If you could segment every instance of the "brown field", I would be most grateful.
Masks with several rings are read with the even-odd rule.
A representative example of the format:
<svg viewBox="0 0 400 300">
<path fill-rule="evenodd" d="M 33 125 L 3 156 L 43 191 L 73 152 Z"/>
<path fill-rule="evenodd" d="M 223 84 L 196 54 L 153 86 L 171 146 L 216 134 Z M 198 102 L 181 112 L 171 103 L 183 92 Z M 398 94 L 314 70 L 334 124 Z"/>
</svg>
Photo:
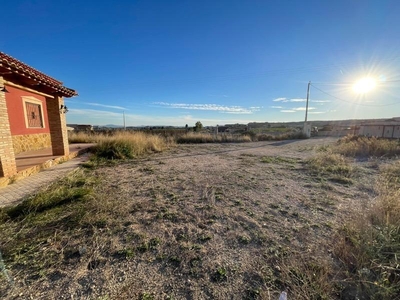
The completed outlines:
<svg viewBox="0 0 400 300">
<path fill-rule="evenodd" d="M 0 297 L 7 299 L 278 299 L 281 292 L 286 291 L 289 299 L 371 299 L 379 287 L 366 285 L 360 291 L 352 273 L 348 266 L 352 263 L 347 242 L 342 232 L 348 224 L 368 214 L 379 192 L 377 182 L 381 169 L 394 162 L 378 158 L 359 159 L 339 158 L 320 151 L 337 141 L 331 138 L 233 144 L 203 144 L 174 146 L 170 150 L 138 159 L 87 165 L 85 169 L 77 172 L 57 185 L 67 187 L 60 194 L 71 195 L 60 205 L 49 207 L 24 208 L 4 216 L 0 231 L 0 240 L 6 267 L 14 281 L 12 285 L 4 276 L 0 278 Z M 338 159 L 333 164 L 335 168 L 323 166 L 330 159 Z M 53 186 L 44 191 L 45 196 L 57 187 Z"/>
</svg>

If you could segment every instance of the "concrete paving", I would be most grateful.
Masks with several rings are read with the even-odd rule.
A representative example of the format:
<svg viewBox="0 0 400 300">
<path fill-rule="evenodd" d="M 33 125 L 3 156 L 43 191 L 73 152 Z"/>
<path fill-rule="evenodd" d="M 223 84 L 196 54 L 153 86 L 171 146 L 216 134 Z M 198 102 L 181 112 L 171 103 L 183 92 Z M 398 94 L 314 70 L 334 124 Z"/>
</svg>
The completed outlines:
<svg viewBox="0 0 400 300">
<path fill-rule="evenodd" d="M 0 207 L 15 205 L 22 201 L 27 197 L 35 194 L 41 188 L 45 186 L 50 184 L 58 179 L 63 177 L 74 170 L 78 168 L 82 163 L 86 162 L 89 158 L 89 154 L 85 153 L 70 160 L 47 169 L 45 169 L 36 174 L 30 176 L 19 180 L 5 187 L 0 187 Z"/>
</svg>

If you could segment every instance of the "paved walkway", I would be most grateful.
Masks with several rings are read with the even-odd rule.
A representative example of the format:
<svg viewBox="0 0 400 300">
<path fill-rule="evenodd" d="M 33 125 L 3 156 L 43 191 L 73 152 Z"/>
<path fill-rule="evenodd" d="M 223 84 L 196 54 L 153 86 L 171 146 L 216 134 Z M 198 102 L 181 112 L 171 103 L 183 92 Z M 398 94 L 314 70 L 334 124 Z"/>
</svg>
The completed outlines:
<svg viewBox="0 0 400 300">
<path fill-rule="evenodd" d="M 16 181 L 16 182 L 5 187 L 0 188 L 0 207 L 2 207 L 10 205 L 14 205 L 20 202 L 25 198 L 36 193 L 40 188 L 50 184 L 58 179 L 63 177 L 74 170 L 78 168 L 81 164 L 89 159 L 89 154 L 83 154 L 68 161 L 50 168 L 44 170 L 38 173 L 20 180 Z"/>
</svg>

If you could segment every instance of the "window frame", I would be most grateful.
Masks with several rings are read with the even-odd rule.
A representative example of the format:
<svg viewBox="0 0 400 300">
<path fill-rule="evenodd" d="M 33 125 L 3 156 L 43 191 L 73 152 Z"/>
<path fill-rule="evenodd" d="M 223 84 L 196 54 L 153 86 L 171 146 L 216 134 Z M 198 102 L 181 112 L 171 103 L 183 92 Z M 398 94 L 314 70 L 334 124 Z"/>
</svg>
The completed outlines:
<svg viewBox="0 0 400 300">
<path fill-rule="evenodd" d="M 45 120 L 44 116 L 43 107 L 43 102 L 39 99 L 36 98 L 32 96 L 22 96 L 23 106 L 24 113 L 25 127 L 28 129 L 42 129 L 46 128 Z M 40 106 L 39 107 L 39 111 L 41 120 L 41 126 L 39 127 L 35 127 L 29 126 L 29 122 L 27 113 L 27 109 L 26 104 L 28 103 Z"/>
</svg>

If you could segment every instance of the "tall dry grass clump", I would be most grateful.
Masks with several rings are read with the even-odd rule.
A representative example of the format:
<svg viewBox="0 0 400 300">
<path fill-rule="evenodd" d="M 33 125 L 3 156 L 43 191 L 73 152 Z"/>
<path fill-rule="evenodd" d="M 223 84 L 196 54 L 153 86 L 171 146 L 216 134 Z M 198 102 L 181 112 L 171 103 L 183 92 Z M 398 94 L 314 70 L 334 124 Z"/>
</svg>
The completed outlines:
<svg viewBox="0 0 400 300">
<path fill-rule="evenodd" d="M 127 159 L 136 157 L 153 152 L 160 152 L 166 150 L 172 143 L 172 141 L 156 135 L 151 135 L 140 132 L 128 132 L 120 131 L 110 136 L 102 135 L 97 136 L 96 141 L 97 144 L 94 149 L 96 156 L 100 158 L 115 159 Z"/>
<path fill-rule="evenodd" d="M 377 187 L 379 193 L 379 197 L 377 202 L 374 207 L 372 216 L 374 221 L 381 225 L 383 224 L 387 226 L 396 225 L 394 226 L 400 227 L 400 160 L 395 163 L 382 168 L 380 176 L 378 180 Z"/>
<path fill-rule="evenodd" d="M 374 137 L 366 137 L 360 136 L 348 135 L 348 136 L 341 138 L 333 148 L 333 150 L 337 153 L 347 156 L 355 157 L 359 156 L 370 157 L 392 157 L 400 154 L 400 143 L 396 140 L 382 139 Z"/>
<path fill-rule="evenodd" d="M 123 131 L 113 131 L 104 133 L 86 132 L 73 132 L 69 133 L 69 143 L 96 143 L 96 146 L 94 146 L 93 151 L 98 158 L 115 159 L 125 159 L 137 157 L 152 152 L 161 152 L 165 150 L 169 147 L 174 144 L 174 139 L 170 137 L 165 138 L 161 136 L 152 134 L 147 134 L 143 132 Z"/>
<path fill-rule="evenodd" d="M 84 131 L 69 131 L 68 134 L 68 139 L 69 143 L 95 143 L 96 141 L 97 136 L 94 134 L 90 132 Z"/>
<path fill-rule="evenodd" d="M 338 241 L 335 247 L 335 255 L 342 263 L 348 277 L 343 282 L 343 290 L 349 293 L 357 294 L 358 298 L 369 297 L 368 299 L 400 299 L 400 162 L 398 161 L 392 165 L 382 168 L 376 187 L 378 197 L 366 215 L 354 216 L 353 220 L 349 221 L 338 234 Z"/>
</svg>

